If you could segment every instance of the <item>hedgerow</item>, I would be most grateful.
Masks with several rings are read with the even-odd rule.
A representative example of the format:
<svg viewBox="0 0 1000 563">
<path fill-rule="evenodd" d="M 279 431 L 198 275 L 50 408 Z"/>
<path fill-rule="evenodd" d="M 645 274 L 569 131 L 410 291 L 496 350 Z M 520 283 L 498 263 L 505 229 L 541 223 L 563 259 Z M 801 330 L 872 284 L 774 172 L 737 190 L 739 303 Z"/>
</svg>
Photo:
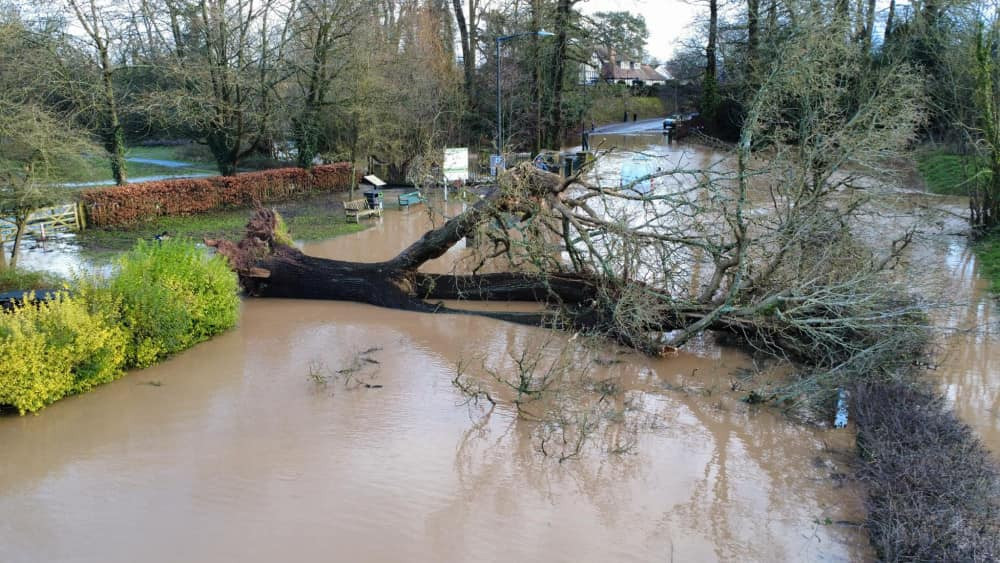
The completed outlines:
<svg viewBox="0 0 1000 563">
<path fill-rule="evenodd" d="M 81 195 L 90 224 L 99 227 L 129 225 L 167 215 L 184 215 L 200 213 L 232 207 L 242 207 L 285 200 L 315 193 L 347 190 L 351 183 L 351 166 L 348 162 L 317 166 L 310 170 L 295 168 L 274 169 L 229 176 L 164 180 L 86 190 Z"/>
<path fill-rule="evenodd" d="M 65 396 L 85 391 L 121 376 L 125 368 L 145 367 L 234 326 L 238 318 L 239 306 L 237 281 L 222 257 L 209 255 L 188 241 L 170 240 L 159 244 L 140 242 L 135 249 L 120 258 L 114 275 L 108 280 L 80 279 L 72 295 L 60 291 L 48 301 L 30 300 L 0 314 L 0 405 L 14 406 L 22 414 L 36 411 Z"/>
</svg>

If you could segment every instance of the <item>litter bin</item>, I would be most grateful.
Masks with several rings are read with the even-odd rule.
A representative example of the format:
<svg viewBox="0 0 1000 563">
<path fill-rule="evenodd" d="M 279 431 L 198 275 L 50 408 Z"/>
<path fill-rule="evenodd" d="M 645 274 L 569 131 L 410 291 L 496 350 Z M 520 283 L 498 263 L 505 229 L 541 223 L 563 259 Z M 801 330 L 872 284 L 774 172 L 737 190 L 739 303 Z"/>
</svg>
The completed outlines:
<svg viewBox="0 0 1000 563">
<path fill-rule="evenodd" d="M 364 195 L 368 205 L 372 209 L 383 209 L 383 196 L 382 192 L 378 191 L 365 191 Z"/>
<path fill-rule="evenodd" d="M 567 177 L 572 175 L 578 167 L 575 163 L 577 158 L 573 155 L 563 155 L 563 175 Z"/>
</svg>

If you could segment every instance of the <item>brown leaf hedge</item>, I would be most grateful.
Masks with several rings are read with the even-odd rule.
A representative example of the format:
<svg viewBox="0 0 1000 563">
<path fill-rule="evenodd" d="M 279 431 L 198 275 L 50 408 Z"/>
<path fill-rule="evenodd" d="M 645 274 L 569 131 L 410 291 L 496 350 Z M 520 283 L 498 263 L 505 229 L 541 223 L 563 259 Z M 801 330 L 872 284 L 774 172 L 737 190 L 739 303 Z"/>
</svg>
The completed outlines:
<svg viewBox="0 0 1000 563">
<path fill-rule="evenodd" d="M 225 176 L 165 180 L 85 190 L 81 195 L 89 223 L 96 227 L 125 226 L 147 221 L 159 216 L 188 215 L 235 207 L 245 207 L 291 199 L 317 193 L 334 192 L 348 189 L 351 183 L 351 163 L 337 163 L 317 166 L 309 170 L 298 168 L 282 168 Z"/>
</svg>

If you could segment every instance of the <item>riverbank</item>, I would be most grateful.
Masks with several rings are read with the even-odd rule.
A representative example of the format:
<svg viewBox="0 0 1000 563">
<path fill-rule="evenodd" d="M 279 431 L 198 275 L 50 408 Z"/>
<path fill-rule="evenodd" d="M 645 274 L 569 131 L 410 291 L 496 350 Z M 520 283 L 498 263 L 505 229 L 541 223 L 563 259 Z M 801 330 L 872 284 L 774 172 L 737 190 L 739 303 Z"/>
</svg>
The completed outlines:
<svg viewBox="0 0 1000 563">
<path fill-rule="evenodd" d="M 969 196 L 970 183 L 977 167 L 973 157 L 951 153 L 945 150 L 929 148 L 919 152 L 916 156 L 917 168 L 928 192 L 944 195 Z M 990 282 L 990 291 L 1000 298 L 1000 231 L 987 235 L 972 246 L 979 257 L 981 272 Z"/>
</svg>

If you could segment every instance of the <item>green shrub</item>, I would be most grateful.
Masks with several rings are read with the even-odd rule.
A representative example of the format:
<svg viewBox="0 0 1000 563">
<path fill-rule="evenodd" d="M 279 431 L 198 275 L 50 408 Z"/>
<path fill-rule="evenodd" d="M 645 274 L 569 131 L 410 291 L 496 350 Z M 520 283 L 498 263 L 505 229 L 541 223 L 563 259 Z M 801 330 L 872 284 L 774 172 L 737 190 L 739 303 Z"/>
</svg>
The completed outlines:
<svg viewBox="0 0 1000 563">
<path fill-rule="evenodd" d="M 189 241 L 173 240 L 161 244 L 141 242 L 119 260 L 117 272 L 110 280 L 78 279 L 72 297 L 62 292 L 45 302 L 31 301 L 0 314 L 0 405 L 15 406 L 22 414 L 36 411 L 66 395 L 83 392 L 121 376 L 125 367 L 145 367 L 169 355 L 187 348 L 233 326 L 238 319 L 239 303 L 237 281 L 222 257 L 208 255 Z"/>
<path fill-rule="evenodd" d="M 36 411 L 67 395 L 82 392 L 120 376 L 125 362 L 126 334 L 123 329 L 113 324 L 114 311 L 92 309 L 84 300 L 59 293 L 51 301 L 26 303 L 0 315 L 0 404 L 15 406 L 21 414 Z"/>
<path fill-rule="evenodd" d="M 239 312 L 237 279 L 220 256 L 210 256 L 187 240 L 171 240 L 160 243 L 140 242 L 133 250 L 119 258 L 117 272 L 108 285 L 112 298 L 120 301 L 121 321 L 132 338 L 127 352 L 129 365 L 143 368 L 169 355 L 185 349 L 235 325 Z"/>
</svg>

